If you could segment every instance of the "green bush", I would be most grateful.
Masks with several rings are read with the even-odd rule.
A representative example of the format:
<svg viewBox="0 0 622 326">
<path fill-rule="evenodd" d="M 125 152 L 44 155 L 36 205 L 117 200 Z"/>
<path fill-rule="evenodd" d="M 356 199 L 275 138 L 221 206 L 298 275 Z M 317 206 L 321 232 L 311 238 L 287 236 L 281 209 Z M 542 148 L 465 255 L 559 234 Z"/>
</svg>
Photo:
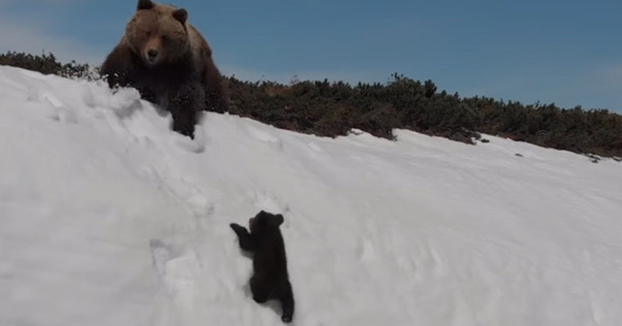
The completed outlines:
<svg viewBox="0 0 622 326">
<path fill-rule="evenodd" d="M 64 77 L 81 78 L 89 77 L 91 76 L 90 72 L 91 68 L 88 64 L 78 64 L 74 61 L 64 64 L 59 63 L 52 53 L 33 56 L 32 54 L 19 53 L 15 52 L 8 52 L 5 54 L 0 54 L 0 65 L 11 66 L 39 72 L 46 75 L 52 74 Z"/>
</svg>

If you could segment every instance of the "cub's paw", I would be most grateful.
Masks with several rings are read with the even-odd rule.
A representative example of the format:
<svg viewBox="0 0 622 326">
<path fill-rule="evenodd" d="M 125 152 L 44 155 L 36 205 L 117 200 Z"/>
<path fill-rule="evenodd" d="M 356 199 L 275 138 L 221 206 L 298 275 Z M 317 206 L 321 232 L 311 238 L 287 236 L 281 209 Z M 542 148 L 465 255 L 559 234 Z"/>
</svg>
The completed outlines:
<svg viewBox="0 0 622 326">
<path fill-rule="evenodd" d="M 231 223 L 230 226 L 233 230 L 237 232 L 244 231 L 245 229 L 244 227 L 236 223 Z"/>
</svg>

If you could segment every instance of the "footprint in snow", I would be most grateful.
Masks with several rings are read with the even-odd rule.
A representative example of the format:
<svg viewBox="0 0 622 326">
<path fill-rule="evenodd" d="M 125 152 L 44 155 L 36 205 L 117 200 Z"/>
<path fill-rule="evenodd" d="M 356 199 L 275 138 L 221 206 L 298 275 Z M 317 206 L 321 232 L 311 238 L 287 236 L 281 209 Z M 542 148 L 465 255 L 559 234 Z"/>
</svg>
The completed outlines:
<svg viewBox="0 0 622 326">
<path fill-rule="evenodd" d="M 376 259 L 377 258 L 377 254 L 375 248 L 373 244 L 370 240 L 366 239 L 359 243 L 359 252 L 360 260 L 366 262 L 368 262 Z"/>
<path fill-rule="evenodd" d="M 320 146 L 313 142 L 309 142 L 311 143 L 308 143 L 308 147 L 314 151 L 320 153 L 324 153 L 324 151 Z"/>
<path fill-rule="evenodd" d="M 200 123 L 195 126 L 194 139 L 177 133 L 171 130 L 171 134 L 172 133 L 175 140 L 176 145 L 185 150 L 189 152 L 195 153 L 199 154 L 204 152 L 210 140 L 209 136 L 206 133 L 203 125 L 204 124 Z"/>
<path fill-rule="evenodd" d="M 197 275 L 203 274 L 195 251 L 191 249 L 182 250 L 182 245 L 178 244 L 167 243 L 160 239 L 151 239 L 150 246 L 153 265 L 168 296 L 176 305 L 180 306 L 191 307 L 195 294 Z"/>
<path fill-rule="evenodd" d="M 52 114 L 51 118 L 56 121 L 63 123 L 76 124 L 78 123 L 77 117 L 75 111 L 67 108 L 57 108 L 55 112 Z"/>
<path fill-rule="evenodd" d="M 180 252 L 172 245 L 166 243 L 160 239 L 152 239 L 149 244 L 152 258 L 153 265 L 160 277 L 164 277 L 165 273 L 165 265 L 168 261 L 177 257 L 180 255 Z"/>
</svg>

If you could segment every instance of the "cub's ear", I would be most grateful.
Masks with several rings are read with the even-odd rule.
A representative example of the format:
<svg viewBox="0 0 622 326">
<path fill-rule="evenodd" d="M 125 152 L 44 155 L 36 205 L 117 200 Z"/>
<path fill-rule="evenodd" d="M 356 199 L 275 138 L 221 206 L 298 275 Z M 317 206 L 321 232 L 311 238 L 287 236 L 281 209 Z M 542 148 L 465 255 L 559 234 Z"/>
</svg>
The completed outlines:
<svg viewBox="0 0 622 326">
<path fill-rule="evenodd" d="M 151 0 L 138 0 L 137 9 L 138 10 L 152 9 L 155 5 Z"/>
<path fill-rule="evenodd" d="M 283 215 L 279 214 L 278 214 L 270 216 L 267 222 L 270 227 L 278 227 L 284 222 L 284 218 Z"/>
<path fill-rule="evenodd" d="M 177 9 L 177 10 L 173 12 L 173 17 L 181 23 L 184 24 L 187 20 L 188 16 L 188 12 L 185 9 L 181 8 L 182 9 Z"/>
</svg>

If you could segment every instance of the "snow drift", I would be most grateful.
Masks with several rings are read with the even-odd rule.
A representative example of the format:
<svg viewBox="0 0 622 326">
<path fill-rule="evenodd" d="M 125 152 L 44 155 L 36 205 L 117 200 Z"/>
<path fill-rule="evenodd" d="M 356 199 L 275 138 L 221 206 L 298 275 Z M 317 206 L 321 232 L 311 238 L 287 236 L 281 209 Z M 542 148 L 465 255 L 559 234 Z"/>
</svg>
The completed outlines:
<svg viewBox="0 0 622 326">
<path fill-rule="evenodd" d="M 285 214 L 283 229 L 296 303 L 294 325 L 622 325 L 622 164 L 607 160 L 595 165 L 583 156 L 487 136 L 492 142 L 475 146 L 398 130 L 396 143 L 359 133 L 333 139 L 297 134 L 234 116 L 207 113 L 193 142 L 169 130 L 170 117 L 143 101 L 135 90 L 126 89 L 114 94 L 102 83 L 71 80 L 0 66 L 0 326 L 199 325 L 280 325 L 279 306 L 259 306 L 250 298 L 247 284 L 252 263 L 240 250 L 229 222 L 244 223 L 260 209 Z"/>
</svg>

